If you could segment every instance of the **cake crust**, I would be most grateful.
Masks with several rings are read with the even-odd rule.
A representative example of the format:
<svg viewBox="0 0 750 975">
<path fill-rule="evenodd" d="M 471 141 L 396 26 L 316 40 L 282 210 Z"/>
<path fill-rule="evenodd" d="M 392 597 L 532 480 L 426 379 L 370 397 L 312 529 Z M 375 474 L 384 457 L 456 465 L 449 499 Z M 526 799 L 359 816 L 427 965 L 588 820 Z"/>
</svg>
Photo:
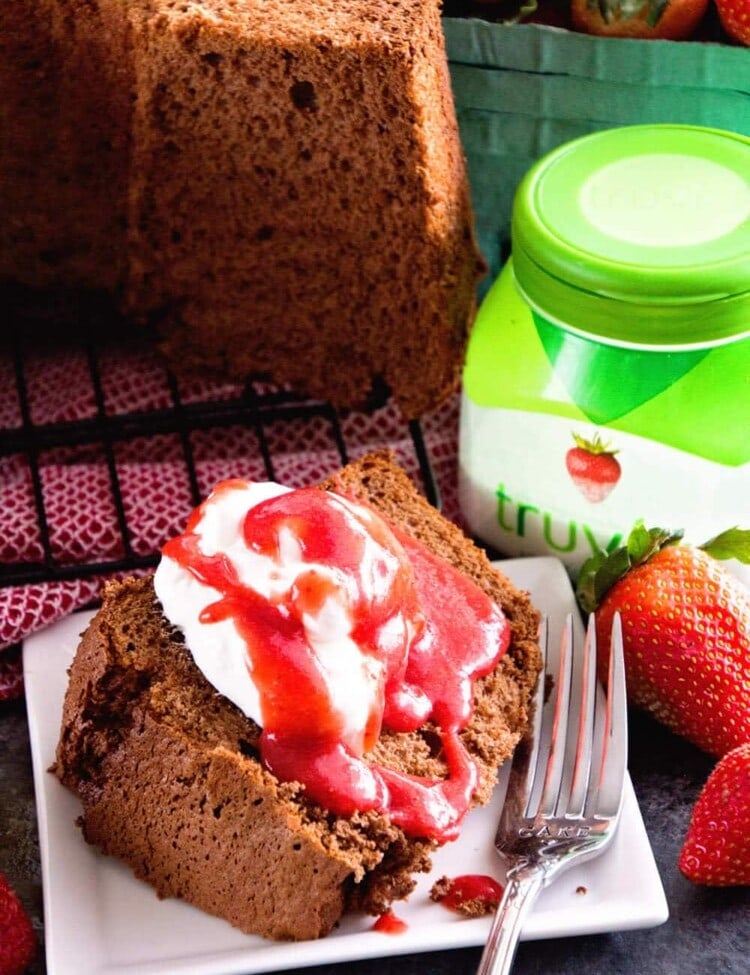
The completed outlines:
<svg viewBox="0 0 750 975">
<path fill-rule="evenodd" d="M 334 816 L 307 800 L 299 783 L 281 783 L 261 766 L 258 755 L 259 727 L 210 686 L 195 665 L 178 632 L 164 619 L 149 577 L 107 585 L 102 608 L 86 630 L 70 671 L 55 768 L 59 780 L 79 796 L 84 811 L 80 820 L 85 840 L 126 862 L 162 896 L 178 896 L 248 932 L 276 939 L 302 940 L 327 935 L 344 911 L 382 912 L 413 889 L 415 873 L 429 869 L 434 841 L 410 838 L 378 812 L 357 813 L 350 819 Z M 369 502 L 392 522 L 474 577 L 504 609 L 513 629 L 510 649 L 493 672 L 476 684 L 474 716 L 461 734 L 480 770 L 476 802 L 488 801 L 499 764 L 510 754 L 525 727 L 531 689 L 539 669 L 538 616 L 527 598 L 491 567 L 482 553 L 430 506 L 387 452 L 378 452 L 348 466 L 323 485 Z M 383 733 L 372 755 L 378 763 L 418 775 L 441 776 L 445 769 L 429 727 L 411 734 Z"/>
</svg>

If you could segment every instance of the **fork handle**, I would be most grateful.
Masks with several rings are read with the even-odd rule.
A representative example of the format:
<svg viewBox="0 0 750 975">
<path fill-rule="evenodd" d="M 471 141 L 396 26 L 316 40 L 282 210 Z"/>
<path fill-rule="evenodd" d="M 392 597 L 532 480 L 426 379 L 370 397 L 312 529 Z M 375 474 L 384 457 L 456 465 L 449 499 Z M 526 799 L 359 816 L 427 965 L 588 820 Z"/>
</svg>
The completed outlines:
<svg viewBox="0 0 750 975">
<path fill-rule="evenodd" d="M 515 875 L 508 878 L 501 901 L 496 911 L 478 970 L 476 975 L 508 975 L 514 959 L 524 921 L 545 881 L 545 873 L 542 868 L 532 869 L 527 868 Z"/>
</svg>

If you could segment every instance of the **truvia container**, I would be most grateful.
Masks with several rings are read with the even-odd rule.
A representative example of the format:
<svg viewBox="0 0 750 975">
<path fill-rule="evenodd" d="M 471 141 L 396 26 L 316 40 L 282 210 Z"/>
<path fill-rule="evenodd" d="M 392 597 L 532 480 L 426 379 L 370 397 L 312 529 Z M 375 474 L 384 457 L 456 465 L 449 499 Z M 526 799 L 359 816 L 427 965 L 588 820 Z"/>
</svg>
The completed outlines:
<svg viewBox="0 0 750 975">
<path fill-rule="evenodd" d="M 750 527 L 750 139 L 728 132 L 692 126 L 652 125 L 608 129 L 563 145 L 540 160 L 527 174 L 516 193 L 512 221 L 512 255 L 483 302 L 470 340 L 463 380 L 459 446 L 460 507 L 473 534 L 506 555 L 556 555 L 575 573 L 596 548 L 613 549 L 640 518 L 650 527 L 683 528 L 687 539 L 700 543 L 734 524 Z"/>
</svg>

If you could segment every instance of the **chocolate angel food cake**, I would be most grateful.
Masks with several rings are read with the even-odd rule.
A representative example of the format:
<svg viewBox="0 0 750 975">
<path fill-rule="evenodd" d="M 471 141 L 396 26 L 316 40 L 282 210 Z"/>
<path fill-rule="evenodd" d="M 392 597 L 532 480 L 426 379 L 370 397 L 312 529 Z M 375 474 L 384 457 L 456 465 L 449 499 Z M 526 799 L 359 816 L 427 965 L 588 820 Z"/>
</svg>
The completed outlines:
<svg viewBox="0 0 750 975">
<path fill-rule="evenodd" d="M 0 5 L 0 102 L 4 108 L 0 157 L 0 280 L 38 290 L 88 291 L 108 296 L 127 321 L 152 327 L 176 372 L 235 378 L 261 373 L 340 407 L 361 406 L 378 390 L 391 390 L 406 416 L 416 417 L 445 399 L 457 385 L 475 305 L 475 286 L 484 266 L 476 247 L 464 159 L 454 109 L 438 0 L 4 0 Z"/>
<path fill-rule="evenodd" d="M 243 930 L 274 939 L 312 939 L 328 934 L 345 911 L 380 914 L 409 893 L 438 845 L 457 837 L 467 810 L 490 799 L 499 765 L 511 754 L 527 723 L 530 698 L 540 667 L 537 613 L 526 594 L 516 589 L 459 530 L 428 504 L 388 451 L 370 453 L 314 487 L 289 491 L 276 484 L 223 481 L 191 516 L 184 533 L 168 542 L 155 575 L 106 585 L 102 604 L 82 638 L 69 674 L 55 768 L 58 778 L 81 799 L 83 837 L 102 851 L 124 861 L 162 897 L 181 898 Z"/>
</svg>

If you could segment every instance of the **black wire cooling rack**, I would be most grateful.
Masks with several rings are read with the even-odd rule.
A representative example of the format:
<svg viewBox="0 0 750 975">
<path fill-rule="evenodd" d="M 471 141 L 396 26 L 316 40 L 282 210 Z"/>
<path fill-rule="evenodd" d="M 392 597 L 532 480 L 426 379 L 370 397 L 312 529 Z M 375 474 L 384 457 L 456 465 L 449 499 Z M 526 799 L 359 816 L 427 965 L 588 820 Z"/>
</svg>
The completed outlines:
<svg viewBox="0 0 750 975">
<path fill-rule="evenodd" d="M 10 463 L 22 467 L 36 522 L 37 556 L 32 560 L 0 559 L 0 586 L 12 586 L 133 571 L 153 567 L 159 559 L 158 548 L 145 552 L 133 546 L 133 532 L 123 495 L 117 449 L 125 442 L 139 442 L 147 452 L 149 443 L 167 435 L 178 440 L 193 507 L 202 499 L 193 440 L 195 432 L 242 426 L 252 431 L 266 479 L 279 480 L 273 443 L 278 441 L 279 428 L 315 424 L 319 435 L 324 430 L 328 448 L 342 466 L 351 459 L 343 416 L 328 403 L 308 399 L 253 378 L 238 386 L 226 385 L 205 398 L 193 395 L 186 399 L 180 382 L 155 357 L 149 367 L 159 368 L 167 395 L 160 405 L 122 412 L 108 405 L 102 377 L 102 358 L 121 342 L 126 349 L 145 341 L 112 317 L 75 308 L 72 329 L 70 308 L 40 315 L 18 310 L 16 300 L 3 299 L 6 312 L 0 345 L 0 380 L 2 401 L 15 407 L 0 411 L 0 465 Z M 52 542 L 51 515 L 43 481 L 43 459 L 57 450 L 94 450 L 100 464 L 106 468 L 120 540 L 116 557 L 70 560 L 59 557 Z M 79 357 L 76 376 L 70 382 L 89 382 L 92 409 L 86 417 L 39 419 L 32 403 L 31 359 L 35 368 L 61 354 L 70 360 L 72 334 L 75 355 Z M 403 422 L 426 497 L 439 507 L 438 489 L 419 421 Z M 12 517 L 12 513 L 0 511 L 0 534 L 3 516 Z M 373 402 L 373 410 L 385 404 Z"/>
</svg>

